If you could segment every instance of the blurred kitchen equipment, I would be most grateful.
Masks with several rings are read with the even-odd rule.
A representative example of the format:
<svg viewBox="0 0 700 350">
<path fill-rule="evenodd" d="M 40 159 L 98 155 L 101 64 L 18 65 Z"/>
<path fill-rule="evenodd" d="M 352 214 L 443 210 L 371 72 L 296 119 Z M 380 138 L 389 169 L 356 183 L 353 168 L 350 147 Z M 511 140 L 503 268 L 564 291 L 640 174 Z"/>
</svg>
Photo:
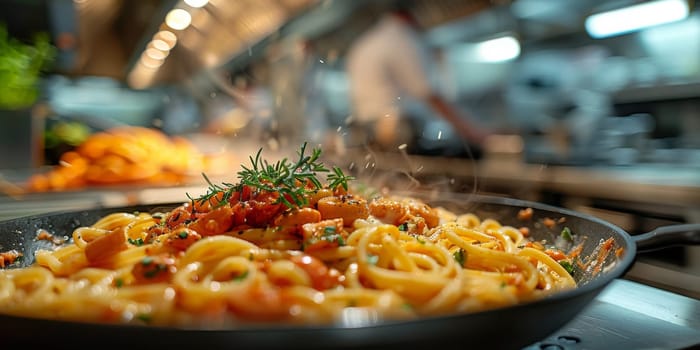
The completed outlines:
<svg viewBox="0 0 700 350">
<path fill-rule="evenodd" d="M 0 109 L 0 148 L 0 169 L 30 169 L 35 168 L 41 165 L 43 161 L 43 134 L 47 109 L 42 103 L 38 103 L 30 107 L 14 110 L 6 109 Z"/>
<path fill-rule="evenodd" d="M 564 164 L 588 164 L 591 160 L 591 144 L 595 139 L 598 122 L 605 116 L 610 114 L 611 104 L 607 95 L 589 78 L 589 73 L 604 62 L 606 51 L 597 47 L 585 47 L 577 50 L 545 50 L 526 54 L 515 64 L 512 76 L 507 83 L 505 95 L 513 122 L 522 132 L 525 142 L 525 161 L 537 163 Z"/>
<path fill-rule="evenodd" d="M 651 141 L 650 136 L 654 126 L 654 121 L 651 115 L 647 114 L 635 114 L 622 117 L 611 116 L 602 119 L 596 133 L 598 137 L 595 144 L 595 150 L 593 159 L 612 165 L 630 165 L 635 164 L 643 160 L 644 156 L 650 152 Z"/>
</svg>

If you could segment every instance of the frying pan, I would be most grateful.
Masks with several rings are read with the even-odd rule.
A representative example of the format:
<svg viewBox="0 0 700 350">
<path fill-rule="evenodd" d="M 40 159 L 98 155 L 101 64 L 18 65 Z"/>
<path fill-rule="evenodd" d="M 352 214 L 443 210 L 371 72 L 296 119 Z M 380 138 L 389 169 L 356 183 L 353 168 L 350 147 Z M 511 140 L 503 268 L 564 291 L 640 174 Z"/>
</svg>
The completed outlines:
<svg viewBox="0 0 700 350">
<path fill-rule="evenodd" d="M 564 225 L 577 235 L 585 236 L 581 256 L 592 255 L 601 241 L 612 237 L 616 249 L 621 247 L 624 253 L 618 258 L 607 258 L 599 275 L 577 270 L 574 275 L 579 287 L 573 290 L 557 293 L 545 299 L 503 308 L 475 313 L 438 316 L 407 321 L 383 321 L 345 322 L 324 326 L 244 326 L 229 330 L 176 329 L 149 326 L 109 325 L 49 320 L 0 315 L 0 340 L 1 344 L 80 346 L 91 344 L 114 345 L 136 345 L 153 348 L 191 347 L 262 349 L 285 348 L 315 349 L 328 348 L 435 348 L 445 345 L 462 348 L 478 348 L 519 349 L 544 339 L 571 320 L 614 279 L 620 277 L 631 267 L 638 251 L 645 251 L 678 244 L 700 244 L 700 224 L 666 226 L 645 234 L 632 236 L 617 226 L 589 215 L 540 203 L 499 197 L 451 194 L 419 195 L 434 206 L 441 206 L 457 212 L 472 212 L 483 218 L 490 217 L 516 227 L 528 226 L 533 239 L 554 241 Z M 101 217 L 116 211 L 143 212 L 173 208 L 181 203 L 166 205 L 147 205 L 54 213 L 31 216 L 0 222 L 0 251 L 16 249 L 24 253 L 21 267 L 32 263 L 33 253 L 47 242 L 35 240 L 37 229 L 45 229 L 54 234 L 70 236 L 75 228 L 91 224 Z M 531 220 L 523 221 L 517 218 L 517 213 L 523 208 L 532 208 L 534 212 Z M 547 218 L 556 219 L 557 225 L 551 229 L 541 223 Z"/>
</svg>

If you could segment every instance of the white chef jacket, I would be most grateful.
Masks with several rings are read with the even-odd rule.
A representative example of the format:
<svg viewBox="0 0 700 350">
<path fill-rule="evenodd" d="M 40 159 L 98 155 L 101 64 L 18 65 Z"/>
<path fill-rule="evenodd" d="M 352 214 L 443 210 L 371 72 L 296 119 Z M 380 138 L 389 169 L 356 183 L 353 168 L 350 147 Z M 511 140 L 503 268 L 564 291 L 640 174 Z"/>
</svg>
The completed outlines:
<svg viewBox="0 0 700 350">
<path fill-rule="evenodd" d="M 426 53 L 416 32 L 399 18 L 392 16 L 386 16 L 379 21 L 377 25 L 361 35 L 350 48 L 348 52 L 346 65 L 350 86 L 351 98 L 353 105 L 353 120 L 360 122 L 368 122 L 387 115 L 399 115 L 401 101 L 407 97 L 423 100 L 429 96 L 432 90 L 428 79 Z"/>
</svg>

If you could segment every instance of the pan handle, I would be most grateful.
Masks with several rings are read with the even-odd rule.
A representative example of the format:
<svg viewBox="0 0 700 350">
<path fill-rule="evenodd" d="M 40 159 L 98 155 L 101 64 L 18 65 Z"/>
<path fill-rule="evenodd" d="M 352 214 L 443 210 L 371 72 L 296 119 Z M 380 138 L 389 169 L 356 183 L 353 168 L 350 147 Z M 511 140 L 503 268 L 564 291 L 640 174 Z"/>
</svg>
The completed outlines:
<svg viewBox="0 0 700 350">
<path fill-rule="evenodd" d="M 632 236 L 639 252 L 644 252 L 656 250 L 672 246 L 681 245 L 696 245 L 700 244 L 700 224 L 681 224 L 679 225 L 672 225 L 659 227 L 647 233 Z"/>
</svg>

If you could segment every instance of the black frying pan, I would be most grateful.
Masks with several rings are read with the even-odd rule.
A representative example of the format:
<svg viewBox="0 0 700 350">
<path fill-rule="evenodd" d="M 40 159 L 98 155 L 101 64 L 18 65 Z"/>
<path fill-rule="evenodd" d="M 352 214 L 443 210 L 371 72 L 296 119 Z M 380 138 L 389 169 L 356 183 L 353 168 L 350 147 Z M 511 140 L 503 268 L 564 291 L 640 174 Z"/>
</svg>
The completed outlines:
<svg viewBox="0 0 700 350">
<path fill-rule="evenodd" d="M 573 275 L 579 284 L 577 289 L 556 294 L 549 298 L 526 304 L 478 313 L 444 316 L 408 321 L 376 322 L 372 324 L 298 327 L 280 326 L 262 328 L 250 326 L 232 330 L 188 330 L 135 326 L 90 324 L 34 319 L 0 315 L 0 341 L 2 345 L 96 345 L 142 345 L 150 347 L 169 348 L 199 347 L 249 349 L 294 348 L 307 349 L 330 348 L 433 348 L 445 344 L 456 345 L 460 348 L 522 348 L 545 338 L 574 318 L 586 305 L 614 279 L 623 275 L 632 266 L 637 251 L 649 250 L 676 244 L 700 244 L 700 224 L 669 226 L 638 236 L 632 236 L 616 226 L 591 216 L 538 203 L 495 197 L 477 196 L 441 195 L 426 199 L 434 206 L 440 205 L 459 212 L 472 211 L 483 218 L 490 217 L 516 227 L 529 226 L 532 238 L 552 241 L 559 235 L 563 226 L 569 227 L 576 235 L 587 235 L 582 255 L 591 254 L 601 239 L 614 238 L 616 247 L 625 249 L 620 259 L 606 259 L 605 269 L 595 276 L 578 271 Z M 32 263 L 33 252 L 46 242 L 35 240 L 37 229 L 44 228 L 55 234 L 69 236 L 76 227 L 93 224 L 98 218 L 115 211 L 150 211 L 156 208 L 172 208 L 173 206 L 135 206 L 123 208 L 107 208 L 33 216 L 0 222 L 0 251 L 16 249 L 24 253 L 23 266 Z M 524 222 L 516 218 L 518 211 L 529 207 L 534 209 L 533 219 Z M 565 221 L 551 229 L 541 224 L 545 217 Z"/>
</svg>

